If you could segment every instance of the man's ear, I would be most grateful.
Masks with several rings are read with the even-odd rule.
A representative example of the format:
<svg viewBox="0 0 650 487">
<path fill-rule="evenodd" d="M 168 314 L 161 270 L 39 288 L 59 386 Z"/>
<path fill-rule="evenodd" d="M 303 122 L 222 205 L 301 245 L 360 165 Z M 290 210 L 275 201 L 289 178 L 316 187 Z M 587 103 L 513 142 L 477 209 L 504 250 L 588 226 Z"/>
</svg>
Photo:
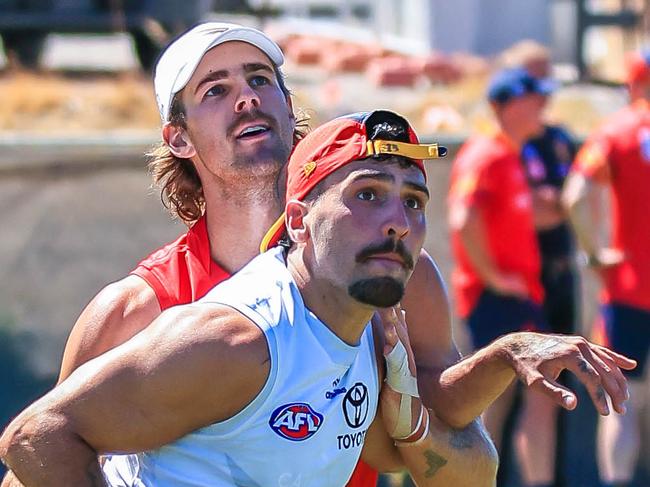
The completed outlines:
<svg viewBox="0 0 650 487">
<path fill-rule="evenodd" d="M 196 151 L 185 129 L 169 122 L 166 122 L 162 129 L 162 136 L 165 143 L 170 149 L 173 155 L 179 158 L 188 159 L 196 155 Z"/>
<path fill-rule="evenodd" d="M 296 200 L 291 200 L 286 204 L 285 211 L 285 223 L 288 234 L 292 242 L 303 243 L 307 241 L 309 237 L 309 231 L 306 225 L 305 218 L 308 213 L 308 206 L 306 203 Z"/>
</svg>

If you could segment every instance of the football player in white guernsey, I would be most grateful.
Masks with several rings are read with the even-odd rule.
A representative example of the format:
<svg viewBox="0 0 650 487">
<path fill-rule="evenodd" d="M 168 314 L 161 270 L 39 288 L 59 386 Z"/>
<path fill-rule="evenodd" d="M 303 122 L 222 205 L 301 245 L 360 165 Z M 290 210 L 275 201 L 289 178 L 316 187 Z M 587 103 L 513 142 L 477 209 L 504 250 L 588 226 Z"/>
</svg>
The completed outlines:
<svg viewBox="0 0 650 487">
<path fill-rule="evenodd" d="M 357 462 L 364 441 L 379 431 L 371 427 L 377 406 L 380 386 L 385 376 L 394 398 L 382 402 L 389 432 L 398 443 L 417 447 L 429 439 L 429 415 L 418 399 L 414 368 L 402 319 L 384 321 L 395 328 L 384 347 L 381 333 L 374 333 L 370 321 L 376 310 L 398 304 L 424 240 L 428 193 L 422 158 L 434 158 L 444 151 L 435 145 L 420 145 L 406 120 L 391 112 L 381 111 L 339 118 L 310 133 L 297 147 L 288 164 L 286 213 L 269 232 L 263 246 L 275 244 L 286 234 L 290 248 L 276 247 L 261 255 L 230 279 L 209 292 L 199 303 L 171 308 L 144 331 L 122 345 L 80 367 L 65 381 L 22 413 L 3 434 L 0 453 L 17 478 L 26 485 L 68 486 L 99 485 L 297 485 L 344 486 Z M 98 454 L 144 452 L 136 456 L 111 456 L 103 473 L 97 460 Z M 388 369 L 385 374 L 383 352 L 387 354 Z M 428 467 L 420 469 L 423 480 Z"/>
</svg>

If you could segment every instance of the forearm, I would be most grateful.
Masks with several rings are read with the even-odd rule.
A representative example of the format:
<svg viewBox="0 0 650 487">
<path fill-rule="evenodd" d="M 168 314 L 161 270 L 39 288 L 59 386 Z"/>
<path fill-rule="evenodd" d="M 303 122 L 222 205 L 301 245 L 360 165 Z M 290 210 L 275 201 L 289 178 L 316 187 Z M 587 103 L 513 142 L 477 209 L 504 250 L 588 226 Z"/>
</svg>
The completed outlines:
<svg viewBox="0 0 650 487">
<path fill-rule="evenodd" d="M 599 247 L 598 237 L 603 231 L 598 222 L 603 220 L 600 217 L 601 195 L 597 188 L 594 184 L 589 182 L 580 175 L 571 175 L 567 181 L 562 197 L 563 204 L 568 214 L 570 222 L 580 246 L 588 255 L 595 255 Z"/>
<path fill-rule="evenodd" d="M 481 415 L 490 404 L 501 395 L 516 376 L 505 357 L 505 342 L 500 339 L 442 371 L 418 368 L 418 381 L 420 394 L 425 405 L 434 410 L 437 416 L 452 427 L 461 428 L 468 426 L 474 419 Z"/>
<path fill-rule="evenodd" d="M 412 410 L 406 415 L 410 424 L 407 435 L 397 435 L 395 425 L 398 421 L 398 417 L 403 416 L 405 396 L 392 390 L 389 386 L 385 386 L 382 391 L 380 404 L 382 419 L 386 428 L 392 435 L 398 450 L 412 477 L 419 486 L 441 486 L 445 485 L 464 486 L 486 486 L 494 484 L 498 461 L 498 456 L 491 441 L 478 420 L 471 422 L 465 429 L 453 429 L 437 418 L 433 412 L 423 408 L 420 399 L 415 397 L 406 398 Z"/>
<path fill-rule="evenodd" d="M 486 487 L 495 485 L 498 465 L 498 454 L 489 436 L 478 419 L 473 421 L 464 429 L 453 429 L 437 418 L 433 412 L 429 412 L 430 422 L 428 435 L 419 442 L 412 444 L 397 442 L 398 448 L 413 480 L 420 487 L 436 487 L 452 485 L 456 487 Z"/>
<path fill-rule="evenodd" d="M 105 486 L 106 484 L 97 459 L 97 453 L 79 437 L 66 428 L 61 418 L 45 418 L 41 417 L 37 419 L 25 418 L 20 417 L 9 426 L 0 439 L 0 457 L 19 482 L 11 480 L 11 474 L 5 478 L 6 486 L 34 486 L 61 487 L 73 485 L 83 487 Z"/>
</svg>

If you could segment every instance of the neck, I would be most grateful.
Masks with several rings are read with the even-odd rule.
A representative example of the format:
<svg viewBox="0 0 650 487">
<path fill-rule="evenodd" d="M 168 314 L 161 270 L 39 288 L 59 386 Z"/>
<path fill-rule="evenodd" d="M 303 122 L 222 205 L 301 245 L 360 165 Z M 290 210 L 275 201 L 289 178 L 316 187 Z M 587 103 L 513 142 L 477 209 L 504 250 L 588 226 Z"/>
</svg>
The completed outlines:
<svg viewBox="0 0 650 487">
<path fill-rule="evenodd" d="M 308 270 L 300 250 L 292 248 L 287 258 L 287 266 L 300 291 L 306 306 L 311 311 L 336 335 L 348 345 L 357 345 L 366 325 L 374 315 L 374 309 L 355 300 L 344 290 L 337 288 L 330 283 L 318 279 Z"/>
<path fill-rule="evenodd" d="M 242 187 L 211 185 L 208 191 L 204 187 L 206 203 L 206 221 L 212 259 L 228 272 L 233 273 L 238 271 L 258 254 L 260 242 L 267 231 L 282 212 L 282 204 L 275 191 L 275 182 L 261 181 L 256 181 L 256 184 Z"/>
<path fill-rule="evenodd" d="M 509 123 L 505 120 L 501 120 L 500 126 L 503 133 L 510 141 L 515 147 L 517 151 L 521 150 L 521 149 L 526 142 L 531 136 L 532 134 L 524 133 L 517 124 Z"/>
</svg>

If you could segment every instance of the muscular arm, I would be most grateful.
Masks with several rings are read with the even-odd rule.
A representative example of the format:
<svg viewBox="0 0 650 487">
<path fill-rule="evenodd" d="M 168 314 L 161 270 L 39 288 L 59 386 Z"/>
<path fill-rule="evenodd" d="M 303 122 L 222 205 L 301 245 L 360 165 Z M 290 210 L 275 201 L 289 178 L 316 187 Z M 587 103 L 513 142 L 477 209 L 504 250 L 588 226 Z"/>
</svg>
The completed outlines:
<svg viewBox="0 0 650 487">
<path fill-rule="evenodd" d="M 25 485 L 62 486 L 83 486 L 102 485 L 97 458 L 97 453 L 145 451 L 170 442 L 198 428 L 230 417 L 242 409 L 261 389 L 268 375 L 268 349 L 262 333 L 254 324 L 232 309 L 215 305 L 190 305 L 170 309 L 145 330 L 124 344 L 80 367 L 66 380 L 19 415 L 9 426 L 0 439 L 0 456 Z"/>
<path fill-rule="evenodd" d="M 441 276 L 432 258 L 423 251 L 409 283 L 403 300 L 410 343 L 414 353 L 417 371 L 419 393 L 425 406 L 433 410 L 438 418 L 455 428 L 466 428 L 495 399 L 502 393 L 515 376 L 511 368 L 504 362 L 484 352 L 475 355 L 472 359 L 459 362 L 460 356 L 454 343 L 452 333 L 449 302 Z"/>
<path fill-rule="evenodd" d="M 161 312 L 155 293 L 145 281 L 135 275 L 131 275 L 107 286 L 94 297 L 78 318 L 71 332 L 65 347 L 59 378 L 59 382 L 63 381 L 79 366 L 126 341 L 150 324 Z"/>
</svg>

